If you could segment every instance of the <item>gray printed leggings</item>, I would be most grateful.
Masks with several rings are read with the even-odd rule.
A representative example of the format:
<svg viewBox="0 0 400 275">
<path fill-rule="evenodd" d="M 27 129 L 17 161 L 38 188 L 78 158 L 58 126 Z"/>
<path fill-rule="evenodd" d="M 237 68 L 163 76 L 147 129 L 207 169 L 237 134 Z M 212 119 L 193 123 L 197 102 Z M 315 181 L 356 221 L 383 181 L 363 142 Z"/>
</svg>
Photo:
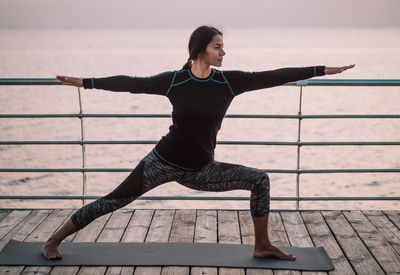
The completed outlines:
<svg viewBox="0 0 400 275">
<path fill-rule="evenodd" d="M 213 191 L 217 192 L 233 190 L 251 190 L 250 207 L 252 217 L 260 217 L 268 215 L 270 204 L 270 191 L 269 178 L 267 174 L 261 170 L 234 164 L 219 162 L 214 160 L 199 170 L 193 171 L 182 170 L 173 166 L 158 158 L 152 150 L 137 166 L 125 180 L 113 191 L 107 195 L 82 207 L 71 216 L 72 221 L 77 228 L 83 228 L 97 218 L 125 206 L 152 189 L 166 182 L 175 181 L 186 187 L 197 190 L 206 191 Z"/>
</svg>

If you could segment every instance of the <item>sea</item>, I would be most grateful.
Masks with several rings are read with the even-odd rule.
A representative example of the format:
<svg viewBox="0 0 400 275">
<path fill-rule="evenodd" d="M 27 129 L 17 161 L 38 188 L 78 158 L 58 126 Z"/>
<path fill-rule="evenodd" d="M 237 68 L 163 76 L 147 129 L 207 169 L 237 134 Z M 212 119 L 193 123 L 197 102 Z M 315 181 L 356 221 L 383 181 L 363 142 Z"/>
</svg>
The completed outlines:
<svg viewBox="0 0 400 275">
<path fill-rule="evenodd" d="M 188 57 L 188 40 L 193 29 L 67 29 L 0 29 L 0 78 L 54 78 L 58 75 L 78 77 L 104 77 L 116 75 L 149 76 L 165 71 L 181 69 Z M 355 64 L 354 68 L 340 74 L 320 76 L 314 79 L 400 79 L 400 28 L 261 28 L 224 28 L 223 33 L 225 55 L 223 65 L 215 68 L 221 70 L 261 71 L 289 67 L 322 65 L 333 67 Z M 308 86 L 302 88 L 302 115 L 357 114 L 400 114 L 400 87 L 348 86 Z M 299 176 L 299 197 L 400 197 L 400 173 L 306 173 Z M 400 169 L 400 145 L 370 146 L 336 146 L 301 146 L 299 160 L 301 169 Z M 342 118 L 338 119 L 305 119 L 301 121 L 300 138 L 305 142 L 366 141 L 384 142 L 400 141 L 400 119 L 391 118 L 369 119 Z M 17 85 L 13 86 L 0 86 L 0 114 L 78 114 L 80 109 L 78 88 L 70 86 Z M 0 195 L 66 196 L 83 194 L 83 173 L 63 172 L 0 172 Z M 0 168 L 82 168 L 82 146 L 78 144 L 66 145 L 4 145 L 0 146 Z M 83 113 L 126 114 L 171 114 L 172 108 L 167 98 L 163 96 L 80 88 Z M 167 133 L 172 118 L 83 118 L 84 138 L 90 141 L 112 141 L 157 140 Z M 81 139 L 81 126 L 79 118 L 0 118 L 0 141 L 77 141 Z M 298 119 L 225 118 L 218 136 L 217 141 L 261 141 L 296 142 L 298 138 Z M 297 146 L 259 145 L 234 145 L 218 144 L 215 153 L 216 160 L 244 165 L 255 168 L 295 170 L 297 166 Z M 296 115 L 299 111 L 300 88 L 293 86 L 279 86 L 244 93 L 234 99 L 227 114 Z M 154 144 L 85 145 L 86 168 L 120 168 L 133 169 L 143 157 L 150 152 Z M 134 209 L 169 208 L 200 209 L 250 209 L 249 200 L 145 200 L 138 199 L 125 207 Z M 299 209 L 399 209 L 400 201 L 334 201 L 300 201 Z M 249 190 L 236 190 L 221 192 L 206 192 L 189 189 L 175 182 L 169 182 L 147 192 L 143 196 L 173 196 L 250 197 Z M 86 172 L 86 195 L 103 196 L 112 191 L 128 176 L 130 172 Z M 0 208 L 78 208 L 82 206 L 82 200 L 46 200 L 0 199 Z M 296 174 L 270 172 L 271 197 L 296 197 Z M 296 201 L 271 200 L 271 209 L 297 209 Z"/>
</svg>

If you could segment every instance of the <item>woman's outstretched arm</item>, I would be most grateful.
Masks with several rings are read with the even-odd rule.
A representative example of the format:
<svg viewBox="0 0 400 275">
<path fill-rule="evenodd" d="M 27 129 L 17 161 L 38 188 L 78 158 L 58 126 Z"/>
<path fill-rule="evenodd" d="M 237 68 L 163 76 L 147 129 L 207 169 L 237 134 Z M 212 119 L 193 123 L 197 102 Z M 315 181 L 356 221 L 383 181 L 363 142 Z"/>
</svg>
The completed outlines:
<svg viewBox="0 0 400 275">
<path fill-rule="evenodd" d="M 58 79 L 63 82 L 64 85 L 69 85 L 79 87 L 83 87 L 86 89 L 101 89 L 105 90 L 122 92 L 141 93 L 165 95 L 172 81 L 174 75 L 174 71 L 167 71 L 155 75 L 146 77 L 142 77 L 122 75 L 117 75 L 108 77 L 96 78 L 79 78 L 64 76 L 57 76 L 57 80 Z"/>
<path fill-rule="evenodd" d="M 238 70 L 230 71 L 222 71 L 227 80 L 231 88 L 232 92 L 235 96 L 247 91 L 269 88 L 282 85 L 286 83 L 311 78 L 317 76 L 321 76 L 329 74 L 335 74 L 354 67 L 354 64 L 349 66 L 339 67 L 313 66 L 305 67 L 289 67 L 272 70 L 253 72 L 242 71 Z"/>
</svg>

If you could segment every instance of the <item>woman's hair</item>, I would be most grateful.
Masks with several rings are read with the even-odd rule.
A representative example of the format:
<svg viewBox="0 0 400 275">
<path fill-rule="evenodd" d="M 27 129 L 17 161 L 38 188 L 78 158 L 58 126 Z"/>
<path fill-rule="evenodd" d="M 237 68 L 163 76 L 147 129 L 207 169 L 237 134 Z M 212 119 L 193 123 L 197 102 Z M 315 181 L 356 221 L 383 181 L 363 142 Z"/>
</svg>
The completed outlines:
<svg viewBox="0 0 400 275">
<path fill-rule="evenodd" d="M 198 56 L 198 54 L 205 52 L 208 44 L 212 41 L 214 36 L 218 34 L 222 36 L 222 31 L 218 30 L 218 29 L 212 26 L 202 25 L 193 31 L 190 37 L 189 44 L 188 42 L 189 57 L 187 61 L 182 68 L 183 69 L 187 69 L 191 67 L 191 61 L 196 59 Z"/>
</svg>

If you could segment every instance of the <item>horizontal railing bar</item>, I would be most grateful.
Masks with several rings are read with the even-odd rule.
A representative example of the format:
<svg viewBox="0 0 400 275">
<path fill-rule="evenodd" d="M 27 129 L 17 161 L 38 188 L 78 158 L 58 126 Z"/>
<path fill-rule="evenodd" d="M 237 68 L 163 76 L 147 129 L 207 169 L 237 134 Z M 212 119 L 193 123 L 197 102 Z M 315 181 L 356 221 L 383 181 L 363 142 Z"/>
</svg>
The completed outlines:
<svg viewBox="0 0 400 275">
<path fill-rule="evenodd" d="M 292 173 L 297 174 L 314 173 L 392 173 L 396 173 L 400 172 L 400 169 L 302 169 L 298 170 L 278 169 L 259 169 L 268 173 Z M 76 168 L 0 168 L 0 172 L 83 172 L 130 172 L 134 170 L 130 168 Z"/>
<path fill-rule="evenodd" d="M 353 200 L 400 200 L 400 197 L 365 197 L 359 196 L 361 197 L 298 197 L 270 197 L 271 200 L 288 201 L 294 201 L 298 200 L 303 201 L 319 201 L 334 200 L 338 201 Z M 135 200 L 245 200 L 247 201 L 251 198 L 247 197 L 226 197 L 198 196 L 141 196 Z M 88 195 L 84 196 L 55 196 L 57 195 L 49 196 L 29 196 L 7 195 L 1 195 L 0 199 L 69 199 L 67 200 L 98 199 L 102 196 L 92 196 Z"/>
<path fill-rule="evenodd" d="M 63 85 L 61 81 L 60 81 L 56 78 L 0 78 L 0 85 Z"/>
<path fill-rule="evenodd" d="M 88 118 L 168 118 L 173 116 L 170 114 L 81 114 L 83 115 L 77 114 L 0 114 L 0 118 L 81 118 L 79 117 Z M 224 116 L 227 118 L 273 118 L 296 119 L 325 119 L 332 118 L 336 119 L 341 118 L 400 118 L 400 115 L 394 114 L 366 114 L 352 115 L 348 114 L 340 115 L 262 115 L 234 114 L 228 114 Z"/>
<path fill-rule="evenodd" d="M 393 145 L 400 145 L 400 142 L 299 142 L 299 145 L 302 146 L 319 146 L 330 145 L 334 146 L 351 145 Z"/>
<path fill-rule="evenodd" d="M 76 117 L 91 118 L 168 118 L 173 116 L 170 114 L 81 114 L 83 115 L 77 114 L 0 114 L 0 118 L 61 118 L 69 117 L 72 118 Z M 228 114 L 224 116 L 227 118 L 286 118 L 297 119 L 300 117 L 297 115 L 261 115 L 239 114 Z"/>
<path fill-rule="evenodd" d="M 361 142 L 357 141 L 353 142 L 285 142 L 263 141 L 217 141 L 217 144 L 228 145 L 268 145 L 301 146 L 342 146 L 367 145 L 371 146 L 380 145 L 386 145 L 391 146 L 400 145 L 400 142 L 395 141 L 393 142 Z M 100 144 L 155 144 L 159 141 L 153 140 L 148 140 L 126 141 L 89 141 L 84 141 L 0 141 L 0 145 L 58 145 L 62 144 L 64 145 L 79 144 L 77 145 L 85 144 L 89 144 L 93 145 Z"/>
<path fill-rule="evenodd" d="M 32 144 L 39 145 L 45 145 L 68 144 L 124 144 L 155 144 L 159 141 L 153 140 L 139 140 L 135 141 L 0 141 L 0 145 L 34 145 Z M 217 144 L 244 145 L 297 145 L 297 142 L 272 142 L 250 141 L 218 141 Z"/>
<path fill-rule="evenodd" d="M 82 118 L 89 117 L 97 117 L 102 118 L 100 117 L 113 118 L 135 118 L 133 117 L 142 118 L 167 118 L 173 116 L 170 114 L 81 114 L 83 115 L 77 114 L 0 114 L 0 118 L 77 118 L 84 117 Z"/>
<path fill-rule="evenodd" d="M 400 172 L 400 169 L 302 169 L 304 170 L 299 170 L 300 175 L 302 172 L 303 174 L 308 173 L 389 173 L 393 172 L 396 173 Z"/>
<path fill-rule="evenodd" d="M 86 169 L 78 168 L 0 168 L 0 172 L 131 172 L 134 170 L 131 168 L 84 168 Z M 297 171 L 296 170 L 274 169 L 260 169 L 263 171 L 271 173 L 297 173 Z"/>
<path fill-rule="evenodd" d="M 400 79 L 306 79 L 298 81 L 282 84 L 282 86 L 340 86 L 400 86 Z M 56 78 L 0 78 L 0 85 L 65 85 Z"/>
<path fill-rule="evenodd" d="M 294 82 L 290 82 L 285 85 L 291 86 L 295 85 L 296 86 L 400 86 L 400 79 L 305 79 L 307 80 L 302 80 Z"/>
<path fill-rule="evenodd" d="M 0 145 L 61 145 L 77 144 L 80 145 L 81 143 L 81 141 L 0 141 Z"/>
<path fill-rule="evenodd" d="M 335 119 L 342 118 L 400 118 L 400 115 L 392 114 L 364 114 L 356 115 L 345 114 L 341 115 L 308 115 L 296 116 L 297 118 L 308 119 L 326 119 L 331 118 Z"/>
</svg>

